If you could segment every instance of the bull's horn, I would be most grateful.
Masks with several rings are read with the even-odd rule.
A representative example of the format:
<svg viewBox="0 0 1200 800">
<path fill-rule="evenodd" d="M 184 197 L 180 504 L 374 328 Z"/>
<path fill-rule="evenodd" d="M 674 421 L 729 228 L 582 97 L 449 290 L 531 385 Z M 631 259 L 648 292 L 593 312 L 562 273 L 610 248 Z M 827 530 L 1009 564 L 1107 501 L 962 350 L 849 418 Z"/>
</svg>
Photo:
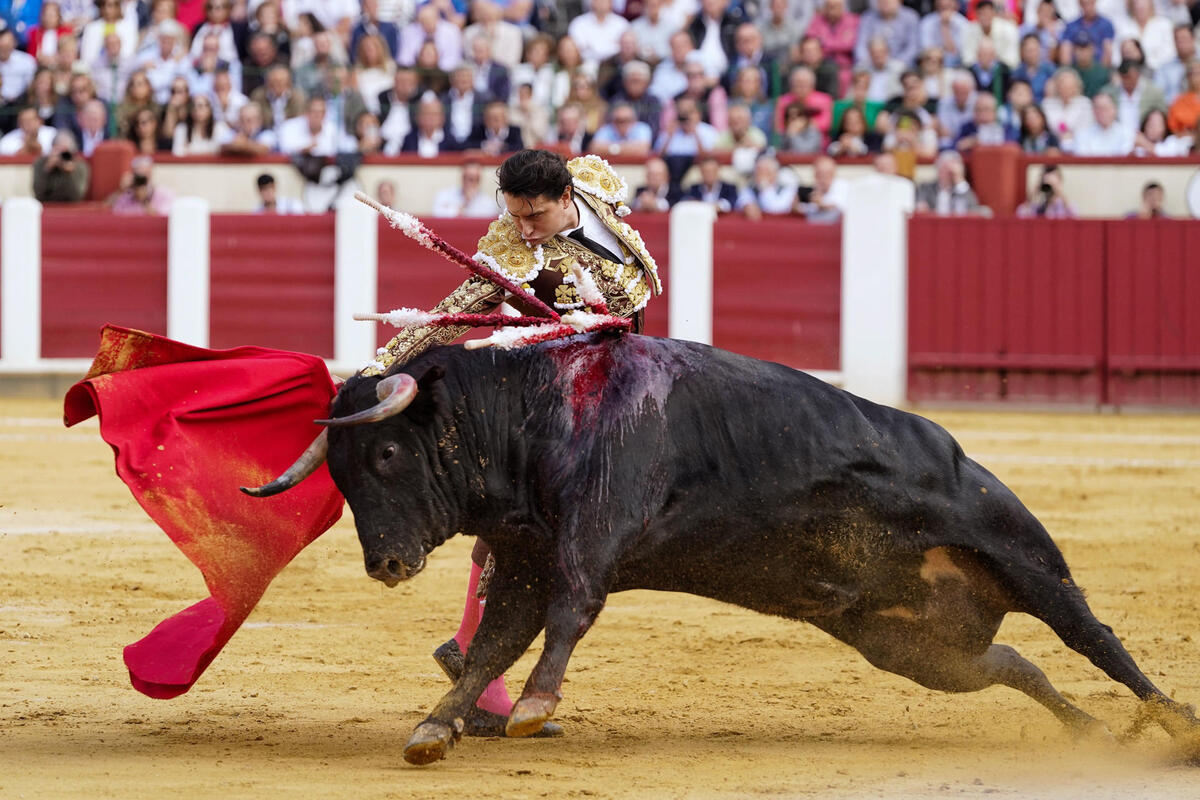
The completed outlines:
<svg viewBox="0 0 1200 800">
<path fill-rule="evenodd" d="M 312 474 L 325 461 L 328 448 L 328 430 L 322 430 L 300 457 L 282 474 L 274 480 L 260 487 L 239 487 L 243 493 L 256 497 L 270 497 L 291 488 Z"/>
<path fill-rule="evenodd" d="M 331 427 L 343 427 L 374 423 L 401 413 L 413 400 L 418 390 L 417 381 L 410 375 L 402 373 L 383 378 L 377 385 L 376 392 L 379 401 L 375 406 L 349 416 L 315 421 L 319 424 Z"/>
</svg>

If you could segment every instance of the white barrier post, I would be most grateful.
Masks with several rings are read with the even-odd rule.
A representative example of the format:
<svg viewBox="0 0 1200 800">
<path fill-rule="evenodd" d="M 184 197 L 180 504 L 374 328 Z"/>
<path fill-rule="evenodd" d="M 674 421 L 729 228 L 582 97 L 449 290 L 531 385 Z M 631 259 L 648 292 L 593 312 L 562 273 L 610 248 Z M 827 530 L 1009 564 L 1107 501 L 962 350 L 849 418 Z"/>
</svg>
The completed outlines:
<svg viewBox="0 0 1200 800">
<path fill-rule="evenodd" d="M 41 204 L 30 197 L 12 197 L 5 200 L 0 213 L 0 315 L 0 362 L 7 366 L 32 367 L 39 361 L 41 352 Z"/>
<path fill-rule="evenodd" d="M 197 197 L 181 197 L 174 201 L 169 215 L 168 232 L 167 337 L 199 347 L 207 347 L 209 342 L 210 279 L 210 213 L 207 201 Z"/>
<path fill-rule="evenodd" d="M 907 237 L 908 215 L 914 207 L 914 188 L 911 182 L 894 176 L 870 175 L 851 182 L 848 201 L 843 218 L 842 240 L 841 354 L 844 389 L 874 401 L 890 405 L 901 405 L 906 401 L 907 358 Z"/>
<path fill-rule="evenodd" d="M 335 228 L 335 267 L 334 352 L 335 360 L 344 368 L 360 365 L 372 359 L 376 350 L 376 323 L 356 321 L 352 318 L 355 313 L 369 313 L 377 310 L 378 242 L 378 215 L 374 210 L 350 197 L 345 197 L 337 206 Z"/>
<path fill-rule="evenodd" d="M 668 304 L 669 337 L 712 344 L 713 297 L 713 229 L 717 212 L 711 204 L 686 201 L 675 205 L 670 212 Z"/>
</svg>

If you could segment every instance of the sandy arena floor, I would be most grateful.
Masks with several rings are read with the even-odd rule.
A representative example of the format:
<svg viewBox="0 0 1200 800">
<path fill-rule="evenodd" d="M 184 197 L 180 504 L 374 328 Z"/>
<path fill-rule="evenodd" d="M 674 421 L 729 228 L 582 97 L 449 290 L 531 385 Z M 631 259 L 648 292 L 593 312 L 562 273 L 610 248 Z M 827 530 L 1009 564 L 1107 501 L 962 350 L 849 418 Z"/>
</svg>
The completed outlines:
<svg viewBox="0 0 1200 800">
<path fill-rule="evenodd" d="M 685 596 L 639 592 L 615 596 L 573 658 L 558 715 L 569 735 L 561 740 L 464 740 L 447 761 L 421 769 L 404 764 L 400 751 L 412 728 L 448 686 L 428 653 L 456 629 L 471 540 L 455 539 L 434 554 L 424 575 L 391 591 L 366 577 L 350 516 L 303 553 L 277 580 L 249 621 L 190 693 L 172 701 L 151 701 L 130 688 L 120 652 L 160 620 L 207 595 L 198 573 L 140 511 L 116 476 L 94 421 L 70 432 L 59 425 L 53 402 L 0 400 L 0 798 L 272 797 L 555 798 L 917 797 L 1196 798 L 1200 770 L 1171 765 L 1168 737 L 1156 728 L 1126 746 L 1110 742 L 1074 743 L 1046 710 L 1006 688 L 955 696 L 935 693 L 869 666 L 857 653 L 812 628 Z M 1022 496 L 1055 536 L 1099 617 L 1114 628 L 1151 678 L 1179 700 L 1200 702 L 1200 416 L 1053 415 L 940 412 L 932 415 Z M 1119 733 L 1134 718 L 1135 700 L 1030 618 L 1013 616 L 998 636 L 1040 665 L 1060 689 Z M 537 646 L 514 670 L 523 680 Z"/>
</svg>

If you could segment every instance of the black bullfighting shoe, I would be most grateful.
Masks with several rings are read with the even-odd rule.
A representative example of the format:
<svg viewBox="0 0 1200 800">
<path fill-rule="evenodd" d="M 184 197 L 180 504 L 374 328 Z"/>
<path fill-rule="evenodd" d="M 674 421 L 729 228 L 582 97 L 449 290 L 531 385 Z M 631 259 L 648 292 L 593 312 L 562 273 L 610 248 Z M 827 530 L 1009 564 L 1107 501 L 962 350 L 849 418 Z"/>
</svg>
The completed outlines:
<svg viewBox="0 0 1200 800">
<path fill-rule="evenodd" d="M 434 650 L 433 657 L 435 661 L 451 681 L 456 683 L 464 670 L 465 656 L 456 640 L 452 638 Z"/>
<path fill-rule="evenodd" d="M 484 710 L 475 705 L 463 719 L 464 723 L 463 733 L 467 736 L 484 737 L 506 737 L 505 727 L 507 722 L 507 716 Z M 543 725 L 541 730 L 525 738 L 556 738 L 564 735 L 564 730 L 561 725 L 547 720 Z"/>
</svg>

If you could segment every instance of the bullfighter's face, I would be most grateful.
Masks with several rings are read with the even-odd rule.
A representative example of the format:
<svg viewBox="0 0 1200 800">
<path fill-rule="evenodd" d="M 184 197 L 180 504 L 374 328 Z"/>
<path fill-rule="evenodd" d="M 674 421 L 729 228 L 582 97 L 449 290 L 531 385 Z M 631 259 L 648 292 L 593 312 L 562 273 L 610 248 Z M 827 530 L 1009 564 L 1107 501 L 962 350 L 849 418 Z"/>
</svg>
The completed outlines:
<svg viewBox="0 0 1200 800">
<path fill-rule="evenodd" d="M 534 247 L 544 243 L 562 231 L 578 225 L 578 213 L 574 207 L 572 187 L 567 187 L 559 198 L 542 195 L 533 199 L 504 193 L 504 200 L 508 211 L 516 223 L 524 241 Z"/>
</svg>

